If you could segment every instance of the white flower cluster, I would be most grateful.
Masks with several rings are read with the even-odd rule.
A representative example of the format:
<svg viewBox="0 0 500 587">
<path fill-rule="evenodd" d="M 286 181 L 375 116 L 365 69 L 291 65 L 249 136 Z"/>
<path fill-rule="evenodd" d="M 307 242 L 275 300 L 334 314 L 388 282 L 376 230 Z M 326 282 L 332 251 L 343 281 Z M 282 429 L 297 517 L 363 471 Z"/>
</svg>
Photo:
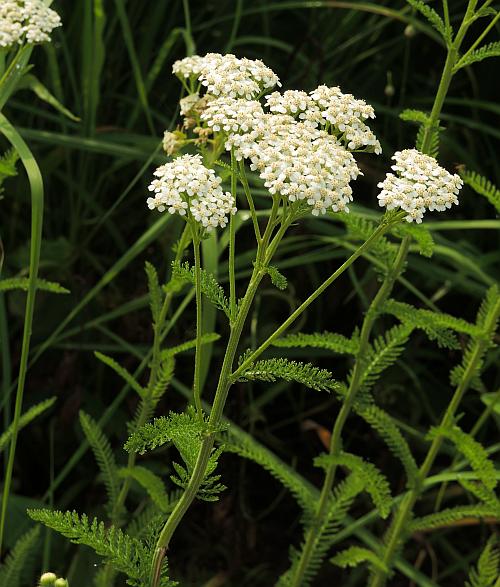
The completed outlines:
<svg viewBox="0 0 500 587">
<path fill-rule="evenodd" d="M 325 214 L 328 208 L 337 211 L 348 211 L 347 205 L 352 199 L 352 191 L 349 182 L 357 177 L 360 173 L 353 156 L 332 136 L 307 124 L 297 121 L 289 115 L 277 114 L 267 114 L 262 117 L 254 130 L 241 135 L 234 134 L 229 136 L 226 142 L 226 149 L 235 148 L 236 158 L 250 158 L 252 170 L 257 170 L 271 194 L 279 194 L 288 198 L 291 202 L 303 201 L 312 208 L 312 215 Z"/>
<path fill-rule="evenodd" d="M 368 148 L 377 154 L 381 153 L 380 143 L 367 125 L 364 120 L 375 117 L 374 110 L 362 100 L 358 100 L 349 94 L 343 94 L 338 87 L 329 87 L 322 85 L 308 94 L 304 91 L 292 90 L 285 91 L 284 93 L 274 92 L 267 96 L 266 102 L 271 112 L 281 114 L 288 114 L 301 121 L 314 127 L 330 123 L 338 137 L 351 150 Z"/>
<path fill-rule="evenodd" d="M 54 28 L 61 26 L 61 20 L 58 14 L 53 10 L 46 6 L 42 0 L 2 0 L 0 3 L 0 48 L 5 48 L 25 42 L 31 44 L 46 42 L 50 41 L 50 34 Z"/>
<path fill-rule="evenodd" d="M 339 87 L 328 87 L 323 84 L 309 94 L 322 111 L 322 117 L 340 132 L 349 149 L 354 150 L 369 147 L 377 154 L 381 154 L 381 146 L 374 134 L 364 121 L 370 118 L 375 118 L 374 109 L 363 100 L 356 99 L 350 94 L 343 94 Z"/>
<path fill-rule="evenodd" d="M 414 148 L 396 152 L 392 158 L 397 163 L 391 167 L 397 174 L 388 173 L 383 181 L 377 185 L 382 189 L 378 196 L 379 204 L 390 210 L 399 207 L 408 213 L 406 220 L 410 222 L 414 221 L 420 224 L 426 210 L 444 211 L 453 204 L 458 204 L 458 193 L 463 185 L 461 178 L 456 174 L 451 174 L 439 165 L 434 158 L 423 154 Z"/>
<path fill-rule="evenodd" d="M 150 209 L 157 209 L 161 212 L 167 210 L 170 214 L 189 215 L 209 232 L 218 226 L 225 227 L 227 223 L 227 216 L 236 212 L 234 199 L 230 192 L 223 192 L 221 185 L 222 180 L 212 170 L 204 166 L 200 155 L 183 155 L 157 168 L 154 173 L 155 177 L 148 189 L 156 195 L 147 199 L 147 204 Z"/>
<path fill-rule="evenodd" d="M 316 127 L 325 122 L 320 109 L 314 101 L 305 91 L 297 90 L 287 90 L 282 94 L 279 92 L 274 92 L 266 97 L 266 103 L 270 111 L 277 114 L 288 114 L 307 124 Z"/>
<path fill-rule="evenodd" d="M 199 56 L 191 56 L 175 62 L 173 66 L 173 73 L 181 78 L 188 79 L 196 78 L 206 89 L 207 93 L 216 97 L 222 95 L 234 98 L 243 98 L 250 100 L 261 94 L 265 90 L 280 84 L 277 75 L 260 60 L 252 60 L 245 58 L 238 58 L 231 54 L 222 55 L 215 53 L 209 53 L 203 57 Z"/>
<path fill-rule="evenodd" d="M 221 97 L 209 101 L 207 106 L 201 115 L 201 119 L 205 121 L 210 128 L 215 132 L 223 131 L 227 133 L 249 132 L 256 126 L 264 114 L 262 107 L 260 102 L 254 100 L 236 99 L 228 97 Z"/>
</svg>

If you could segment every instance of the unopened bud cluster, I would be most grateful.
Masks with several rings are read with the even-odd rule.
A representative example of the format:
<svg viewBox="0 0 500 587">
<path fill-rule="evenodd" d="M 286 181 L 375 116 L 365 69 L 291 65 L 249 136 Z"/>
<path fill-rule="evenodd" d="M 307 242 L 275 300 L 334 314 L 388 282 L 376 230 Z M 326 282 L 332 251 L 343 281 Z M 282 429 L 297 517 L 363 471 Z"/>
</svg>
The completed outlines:
<svg viewBox="0 0 500 587">
<path fill-rule="evenodd" d="M 0 48 L 8 48 L 24 42 L 31 44 L 47 42 L 51 40 L 50 35 L 54 28 L 61 26 L 61 20 L 58 14 L 44 3 L 43 0 L 2 0 L 0 3 Z"/>
<path fill-rule="evenodd" d="M 401 208 L 408 213 L 405 220 L 412 222 L 421 223 L 425 211 L 443 211 L 458 203 L 458 193 L 463 185 L 461 178 L 456 174 L 451 174 L 439 165 L 433 157 L 421 153 L 414 148 L 396 152 L 392 158 L 396 162 L 392 167 L 396 174 L 388 173 L 383 181 L 377 185 L 382 189 L 378 196 L 379 204 L 389 209 Z"/>
<path fill-rule="evenodd" d="M 147 203 L 150 209 L 157 209 L 161 212 L 166 210 L 171 214 L 177 214 L 194 220 L 208 231 L 219 226 L 225 228 L 229 215 L 235 213 L 234 199 L 230 192 L 223 192 L 220 185 L 222 181 L 213 170 L 204 166 L 200 155 L 183 155 L 166 164 L 159 167 L 154 173 L 156 177 L 149 186 L 149 190 L 154 192 L 154 197 L 148 198 Z"/>
<path fill-rule="evenodd" d="M 63 578 L 57 578 L 56 574 L 51 572 L 47 572 L 42 575 L 39 581 L 40 587 L 69 587 L 69 584 L 67 580 Z"/>
</svg>

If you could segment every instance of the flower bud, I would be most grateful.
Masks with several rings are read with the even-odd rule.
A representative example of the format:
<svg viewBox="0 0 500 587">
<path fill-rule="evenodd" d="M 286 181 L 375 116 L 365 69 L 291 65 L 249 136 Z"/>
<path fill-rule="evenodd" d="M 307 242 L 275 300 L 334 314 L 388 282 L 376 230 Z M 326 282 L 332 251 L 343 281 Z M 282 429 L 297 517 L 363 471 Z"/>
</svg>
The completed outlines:
<svg viewBox="0 0 500 587">
<path fill-rule="evenodd" d="M 59 578 L 55 581 L 54 586 L 55 587 L 69 587 L 68 581 L 66 579 L 62 578 Z"/>
<path fill-rule="evenodd" d="M 412 24 L 408 24 L 405 29 L 404 32 L 405 37 L 406 37 L 410 39 L 416 36 L 417 32 L 417 31 L 413 25 Z"/>
<path fill-rule="evenodd" d="M 392 83 L 388 82 L 384 90 L 384 94 L 388 97 L 390 97 L 394 96 L 395 93 L 395 89 Z"/>
<path fill-rule="evenodd" d="M 54 573 L 49 572 L 42 574 L 42 575 L 40 579 L 40 586 L 43 587 L 53 587 L 57 577 Z"/>
</svg>

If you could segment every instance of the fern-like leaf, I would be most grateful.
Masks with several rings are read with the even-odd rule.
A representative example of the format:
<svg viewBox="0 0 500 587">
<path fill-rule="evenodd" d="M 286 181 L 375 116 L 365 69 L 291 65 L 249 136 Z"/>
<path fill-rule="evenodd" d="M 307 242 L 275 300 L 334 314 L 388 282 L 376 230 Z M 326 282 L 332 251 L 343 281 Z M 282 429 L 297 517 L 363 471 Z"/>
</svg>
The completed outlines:
<svg viewBox="0 0 500 587">
<path fill-rule="evenodd" d="M 214 306 L 225 313 L 228 318 L 232 319 L 229 303 L 226 294 L 213 275 L 202 269 L 201 274 L 201 291 Z M 190 267 L 188 262 L 182 264 L 178 262 L 173 262 L 172 266 L 173 270 L 173 278 L 182 280 L 194 284 L 195 280 L 195 276 L 194 267 Z"/>
<path fill-rule="evenodd" d="M 116 464 L 111 446 L 108 440 L 95 420 L 92 419 L 89 415 L 80 410 L 80 422 L 84 433 L 90 445 L 102 474 L 104 483 L 108 496 L 108 506 L 111 511 L 116 503 L 119 491 L 120 483 Z"/>
<path fill-rule="evenodd" d="M 496 536 L 492 536 L 488 541 L 484 549 L 481 554 L 476 568 L 472 568 L 469 574 L 469 581 L 466 582 L 466 587 L 493 587 L 497 585 L 497 582 L 500 577 L 500 549 L 498 545 L 498 540 Z"/>
<path fill-rule="evenodd" d="M 401 223 L 392 227 L 391 233 L 400 238 L 403 238 L 408 235 L 412 237 L 418 246 L 419 252 L 421 255 L 429 258 L 434 254 L 435 243 L 431 233 L 424 225 L 419 225 L 411 223 Z"/>
<path fill-rule="evenodd" d="M 439 154 L 440 133 L 443 129 L 440 125 L 438 120 L 437 126 L 429 127 L 424 125 L 420 126 L 417 133 L 416 142 L 416 149 L 420 151 L 423 150 L 427 135 L 430 134 L 430 139 L 427 139 L 428 143 L 427 153 L 431 156 L 437 159 Z"/>
<path fill-rule="evenodd" d="M 376 383 L 384 370 L 385 370 L 394 364 L 402 353 L 405 345 L 412 330 L 412 326 L 408 325 L 399 325 L 392 328 L 374 340 L 369 347 L 365 356 L 361 358 L 363 366 L 363 370 L 360 382 L 360 390 L 366 394 Z"/>
<path fill-rule="evenodd" d="M 196 339 L 193 339 L 169 348 L 162 351 L 161 356 L 162 360 L 167 360 L 165 359 L 171 358 L 182 352 L 192 349 L 196 347 Z M 220 335 L 216 333 L 204 333 L 201 338 L 201 344 L 203 345 L 212 343 L 220 339 Z"/>
<path fill-rule="evenodd" d="M 462 68 L 484 60 L 489 58 L 496 57 L 500 57 L 500 41 L 496 41 L 488 44 L 473 51 L 466 53 L 458 62 L 454 67 L 454 71 L 457 71 Z"/>
<path fill-rule="evenodd" d="M 392 498 L 388 482 L 386 478 L 375 465 L 364 460 L 360 457 L 349 453 L 343 452 L 338 455 L 332 454 L 321 455 L 315 458 L 314 464 L 326 469 L 332 465 L 338 465 L 347 467 L 353 474 L 359 477 L 363 484 L 365 489 L 370 495 L 381 516 L 385 518 L 389 515 L 392 504 Z"/>
<path fill-rule="evenodd" d="M 275 358 L 266 360 L 258 361 L 252 364 L 240 375 L 239 380 L 243 381 L 254 380 L 273 382 L 278 379 L 282 379 L 286 381 L 293 381 L 318 391 L 328 391 L 335 390 L 339 388 L 338 382 L 334 380 L 332 374 L 327 370 L 318 368 L 309 363 L 302 363 L 281 358 Z"/>
<path fill-rule="evenodd" d="M 132 478 L 146 490 L 152 500 L 159 509 L 164 512 L 171 511 L 172 507 L 170 501 L 169 496 L 166 491 L 164 484 L 160 477 L 147 468 L 137 465 L 133 467 L 120 469 L 118 473 L 121 478 Z"/>
<path fill-rule="evenodd" d="M 409 524 L 409 532 L 423 532 L 455 525 L 457 522 L 466 521 L 472 519 L 499 518 L 499 512 L 490 506 L 481 504 L 466 506 L 459 506 L 452 508 L 448 508 L 436 513 L 430 514 L 414 520 Z"/>
<path fill-rule="evenodd" d="M 95 357 L 109 367 L 114 371 L 143 399 L 145 392 L 144 388 L 140 385 L 128 370 L 123 367 L 115 360 L 113 358 L 98 351 L 94 352 Z"/>
<path fill-rule="evenodd" d="M 450 43 L 451 41 L 452 31 L 450 26 L 447 26 L 437 12 L 427 4 L 421 0 L 406 0 L 413 8 L 421 13 L 428 21 L 442 36 L 446 43 Z"/>
<path fill-rule="evenodd" d="M 155 267 L 151 263 L 147 262 L 145 264 L 145 271 L 147 276 L 150 301 L 150 307 L 154 325 L 158 324 L 161 311 L 162 301 L 163 296 L 159 281 L 158 274 Z"/>
<path fill-rule="evenodd" d="M 496 471 L 493 462 L 489 459 L 488 454 L 482 445 L 469 434 L 460 429 L 458 426 L 448 428 L 442 427 L 433 427 L 430 431 L 428 437 L 432 439 L 440 436 L 451 440 L 459 452 L 464 456 L 487 489 L 493 490 L 497 486 Z"/>
<path fill-rule="evenodd" d="M 465 184 L 469 185 L 476 193 L 486 198 L 495 208 L 497 212 L 500 212 L 500 189 L 486 178 L 473 171 L 464 170 L 460 172 L 460 175 Z"/>
<path fill-rule="evenodd" d="M 56 400 L 56 397 L 52 397 L 37 404 L 28 409 L 25 413 L 21 415 L 19 422 L 18 430 L 20 430 L 29 424 L 35 419 L 53 406 Z M 11 424 L 0 437 L 0 453 L 3 451 L 10 441 L 14 428 L 13 424 Z"/>
<path fill-rule="evenodd" d="M 149 569 L 145 568 L 150 558 L 150 553 L 143 543 L 126 535 L 119 529 L 112 526 L 106 528 L 104 524 L 96 519 L 90 521 L 85 514 L 80 515 L 76 512 L 63 512 L 44 509 L 28 510 L 28 514 L 32 519 L 41 523 L 70 539 L 74 543 L 81 544 L 91 547 L 97 554 L 103 557 L 114 566 L 117 571 L 124 573 L 131 579 L 137 581 L 142 581 L 147 584 Z"/>
<path fill-rule="evenodd" d="M 273 346 L 285 348 L 302 348 L 306 347 L 326 349 L 341 354 L 347 354 L 356 355 L 359 348 L 359 340 L 358 336 L 353 336 L 352 338 L 348 338 L 342 335 L 325 331 L 321 333 L 294 333 L 277 339 L 273 342 Z"/>
<path fill-rule="evenodd" d="M 20 587 L 26 583 L 22 583 L 23 576 L 23 572 L 27 566 L 28 561 L 33 554 L 38 542 L 39 532 L 39 527 L 31 528 L 31 529 L 18 540 L 12 550 L 0 566 L 0 585 L 7 587 Z"/>
<path fill-rule="evenodd" d="M 285 276 L 274 266 L 266 266 L 266 271 L 270 277 L 272 283 L 277 289 L 282 290 L 286 290 L 288 286 L 288 282 Z"/>
<path fill-rule="evenodd" d="M 0 292 L 4 292 L 12 290 L 17 290 L 28 291 L 29 285 L 29 278 L 17 277 L 15 278 L 5 278 L 0 280 Z M 37 278 L 36 283 L 37 290 L 45 291 L 57 294 L 69 294 L 70 291 L 58 283 L 46 280 L 41 278 Z"/>
<path fill-rule="evenodd" d="M 276 456 L 274 453 L 256 441 L 253 437 L 238 429 L 232 426 L 223 439 L 225 451 L 236 453 L 241 457 L 248 459 L 256 463 L 266 470 L 274 477 L 280 481 L 293 495 L 302 509 L 306 517 L 310 517 L 314 512 L 318 497 L 317 490 L 305 480 L 302 476 Z"/>
<path fill-rule="evenodd" d="M 473 495 L 485 505 L 495 511 L 497 516 L 500 517 L 500 502 L 495 491 L 488 488 L 481 482 L 464 479 L 460 479 L 459 483 L 465 490 Z"/>
<path fill-rule="evenodd" d="M 387 573 L 387 567 L 379 557 L 371 550 L 357 546 L 351 546 L 351 547 L 339 553 L 330 560 L 331 563 L 342 568 L 354 567 L 362 563 L 370 563 L 370 565 Z"/>
<path fill-rule="evenodd" d="M 354 405 L 355 412 L 364 419 L 383 439 L 395 457 L 397 457 L 403 465 L 406 473 L 408 487 L 413 487 L 418 479 L 418 468 L 408 445 L 399 428 L 390 415 L 380 408 L 373 404 L 369 405 Z"/>
<path fill-rule="evenodd" d="M 328 552 L 355 498 L 363 489 L 363 482 L 357 475 L 351 475 L 346 479 L 338 484 L 334 491 L 334 495 L 327 513 L 321 522 L 308 558 L 308 563 L 302 574 L 301 587 L 309 587 L 312 583 Z M 277 587 L 290 587 L 298 565 L 301 559 L 301 551 L 291 550 L 291 565 L 288 571 L 282 575 L 277 583 Z M 307 534 L 308 525 L 304 530 Z"/>
<path fill-rule="evenodd" d="M 152 450 L 171 442 L 179 452 L 186 467 L 173 463 L 177 476 L 172 476 L 171 480 L 183 488 L 188 483 L 191 473 L 194 468 L 204 435 L 209 433 L 208 424 L 205 420 L 201 421 L 191 408 L 186 412 L 181 414 L 172 412 L 166 417 L 157 418 L 152 422 L 137 429 L 129 438 L 124 448 L 129 452 L 137 452 L 142 454 L 148 450 Z M 217 465 L 222 448 L 213 451 L 209 459 L 205 473 L 205 477 L 198 494 L 199 498 L 211 501 L 216 499 L 216 495 L 224 488 L 218 481 L 220 477 L 213 475 Z M 221 431 L 223 427 L 217 431 L 210 431 L 213 433 Z"/>
</svg>

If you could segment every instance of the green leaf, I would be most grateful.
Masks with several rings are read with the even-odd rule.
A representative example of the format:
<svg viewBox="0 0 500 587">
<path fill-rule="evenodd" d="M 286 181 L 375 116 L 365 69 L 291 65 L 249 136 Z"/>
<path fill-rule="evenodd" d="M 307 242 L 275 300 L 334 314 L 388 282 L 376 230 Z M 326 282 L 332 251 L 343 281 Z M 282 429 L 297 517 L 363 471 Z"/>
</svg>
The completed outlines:
<svg viewBox="0 0 500 587">
<path fill-rule="evenodd" d="M 150 262 L 145 262 L 145 271 L 147 276 L 150 301 L 150 306 L 154 324 L 158 325 L 161 311 L 163 294 L 160 286 L 157 272 L 154 266 Z"/>
<path fill-rule="evenodd" d="M 442 19 L 436 11 L 421 0 L 406 0 L 412 7 L 420 12 L 428 21 L 442 36 L 446 43 L 451 43 L 452 31 L 451 26 L 446 26 Z"/>
<path fill-rule="evenodd" d="M 155 473 L 144 467 L 135 465 L 134 467 L 120 469 L 118 473 L 121 478 L 131 478 L 138 482 L 147 492 L 152 500 L 161 511 L 168 512 L 172 510 L 172 504 L 165 488 L 163 481 Z"/>
<path fill-rule="evenodd" d="M 148 584 L 152 557 L 151 552 L 142 542 L 129 536 L 114 526 L 105 527 L 105 523 L 96 519 L 91 520 L 84 514 L 80 515 L 74 511 L 61 512 L 44 509 L 28 510 L 28 514 L 32 519 L 41 523 L 70 539 L 74 543 L 89 546 L 99 555 L 105 558 L 117 571 L 125 573 L 130 579 L 135 580 L 130 584 L 139 586 Z"/>
<path fill-rule="evenodd" d="M 391 451 L 401 462 L 405 469 L 408 487 L 414 487 L 418 479 L 418 468 L 405 438 L 403 437 L 399 428 L 390 415 L 380 408 L 373 404 L 371 405 L 360 404 L 354 406 L 354 410 L 360 416 L 382 437 Z"/>
<path fill-rule="evenodd" d="M 414 122 L 419 124 L 424 125 L 428 124 L 429 120 L 429 114 L 419 110 L 411 109 L 405 109 L 398 115 L 404 121 Z"/>
<path fill-rule="evenodd" d="M 435 243 L 431 233 L 424 225 L 420 225 L 405 222 L 395 225 L 391 228 L 391 233 L 400 238 L 407 236 L 411 236 L 418 246 L 420 255 L 430 258 L 434 254 Z"/>
<path fill-rule="evenodd" d="M 7 587 L 21 587 L 27 583 L 22 583 L 22 579 L 26 579 L 24 571 L 28 564 L 28 560 L 33 556 L 38 540 L 40 531 L 38 527 L 32 528 L 17 541 L 14 547 L 0 566 L 0 585 Z"/>
<path fill-rule="evenodd" d="M 360 381 L 360 390 L 366 394 L 376 383 L 384 370 L 385 370 L 394 364 L 404 350 L 404 346 L 412 330 L 411 326 L 405 324 L 396 326 L 387 331 L 382 335 L 375 339 L 368 349 L 364 357 L 359 357 L 363 365 L 363 369 Z"/>
<path fill-rule="evenodd" d="M 466 582 L 466 587 L 495 587 L 500 576 L 500 550 L 498 544 L 498 538 L 493 535 L 488 541 L 486 546 L 481 554 L 476 568 L 472 568 L 469 574 L 469 581 Z"/>
<path fill-rule="evenodd" d="M 235 453 L 242 457 L 253 461 L 269 472 L 272 476 L 279 480 L 292 494 L 295 498 L 306 516 L 312 516 L 315 509 L 318 497 L 313 487 L 296 471 L 280 459 L 271 451 L 259 443 L 251 436 L 242 431 L 231 427 L 223 437 L 224 447 L 225 451 Z"/>
<path fill-rule="evenodd" d="M 470 65 L 474 63 L 480 62 L 488 58 L 500 56 L 500 41 L 496 41 L 472 51 L 467 52 L 457 63 L 454 68 L 454 72 L 455 72 L 462 68 Z"/>
<path fill-rule="evenodd" d="M 52 397 L 37 404 L 28 409 L 25 413 L 21 415 L 18 428 L 19 431 L 33 421 L 33 420 L 53 406 L 56 401 L 57 397 Z M 10 441 L 13 433 L 13 424 L 11 424 L 0 437 L 0 453 L 3 451 Z"/>
<path fill-rule="evenodd" d="M 386 518 L 389 515 L 392 504 L 392 497 L 390 491 L 389 484 L 386 478 L 375 465 L 364 460 L 360 457 L 350 453 L 343 452 L 338 455 L 332 454 L 326 454 L 316 457 L 314 461 L 315 465 L 327 469 L 333 465 L 337 465 L 344 466 L 351 470 L 354 475 L 359 476 L 366 490 L 370 495 L 382 518 Z"/>
<path fill-rule="evenodd" d="M 73 114 L 53 96 L 45 86 L 39 81 L 37 77 L 31 74 L 27 74 L 22 77 L 15 90 L 22 89 L 28 89 L 35 93 L 40 99 L 54 108 L 69 119 L 75 122 L 80 122 L 81 119 Z"/>
<path fill-rule="evenodd" d="M 100 428 L 96 421 L 83 411 L 79 411 L 80 421 L 84 433 L 90 445 L 102 474 L 104 483 L 107 491 L 109 504 L 108 505 L 110 511 L 112 510 L 117 501 L 120 486 L 117 468 L 112 449 L 108 440 Z"/>
<path fill-rule="evenodd" d="M 204 436 L 209 433 L 207 420 L 201 420 L 191 407 L 186 413 L 176 413 L 172 412 L 166 417 L 157 418 L 151 423 L 146 424 L 135 431 L 129 438 L 125 446 L 125 450 L 142 454 L 171 442 L 179 452 L 186 467 L 173 463 L 177 476 L 170 477 L 174 482 L 182 487 L 186 485 L 195 466 Z M 213 451 L 209 459 L 205 473 L 205 477 L 198 494 L 199 499 L 212 500 L 216 499 L 216 495 L 225 487 L 218 483 L 218 476 L 213 476 L 222 448 Z M 219 430 L 211 431 L 211 434 L 223 430 L 222 426 Z"/>
<path fill-rule="evenodd" d="M 213 275 L 204 270 L 201 270 L 201 288 L 202 292 L 215 307 L 221 310 L 231 319 L 231 314 L 228 300 L 223 289 L 218 283 Z M 190 267 L 188 262 L 182 264 L 178 262 L 173 262 L 172 265 L 173 272 L 172 277 L 174 280 L 179 279 L 194 284 L 195 280 L 195 276 L 194 267 Z"/>
<path fill-rule="evenodd" d="M 498 518 L 500 513 L 498 510 L 487 505 L 477 504 L 468 506 L 459 506 L 442 510 L 442 511 L 418 518 L 412 521 L 409 526 L 410 533 L 427 531 L 452 526 L 458 522 L 472 518 L 481 519 L 491 517 Z"/>
<path fill-rule="evenodd" d="M 143 398 L 145 394 L 145 390 L 128 371 L 112 358 L 100 352 L 97 351 L 93 353 L 99 360 L 108 366 L 114 371 L 142 398 Z"/>
<path fill-rule="evenodd" d="M 355 567 L 361 563 L 368 562 L 373 566 L 387 573 L 387 567 L 379 557 L 372 551 L 363 547 L 351 546 L 351 547 L 339 553 L 330 560 L 331 563 L 342 568 Z"/>
<path fill-rule="evenodd" d="M 0 292 L 3 292 L 18 289 L 24 291 L 28 291 L 29 285 L 29 278 L 18 278 L 5 278 L 0 280 Z M 37 277 L 36 282 L 36 289 L 46 291 L 53 293 L 60 294 L 68 294 L 71 292 L 59 284 L 55 282 L 48 281 Z"/>
<path fill-rule="evenodd" d="M 265 271 L 269 274 L 272 283 L 276 288 L 280 290 L 284 290 L 287 288 L 288 284 L 286 277 L 280 273 L 280 271 L 274 266 L 268 266 Z"/>
<path fill-rule="evenodd" d="M 240 381 L 256 380 L 273 382 L 279 379 L 296 382 L 318 391 L 326 391 L 337 390 L 340 384 L 334 380 L 332 375 L 328 370 L 318 368 L 309 363 L 302 363 L 282 358 L 275 358 L 252 363 L 239 377 Z"/>
<path fill-rule="evenodd" d="M 500 189 L 497 187 L 490 181 L 486 178 L 473 171 L 464 170 L 460 172 L 460 176 L 465 184 L 469 185 L 476 193 L 486 198 L 495 208 L 497 212 L 500 212 Z"/>
<path fill-rule="evenodd" d="M 196 347 L 196 339 L 190 340 L 170 348 L 166 349 L 161 352 L 161 356 L 162 360 L 167 360 L 165 359 L 171 358 L 180 353 L 192 349 Z M 210 344 L 220 339 L 220 335 L 216 333 L 206 333 L 202 334 L 201 341 L 201 345 Z"/>
<path fill-rule="evenodd" d="M 287 348 L 302 348 L 306 347 L 326 349 L 341 354 L 347 354 L 356 355 L 359 348 L 359 339 L 356 335 L 350 339 L 342 335 L 325 331 L 321 333 L 294 333 L 277 339 L 273 342 L 273 346 Z"/>
<path fill-rule="evenodd" d="M 488 489 L 493 490 L 497 484 L 495 464 L 490 460 L 487 452 L 483 446 L 469 434 L 460 429 L 458 426 L 448 428 L 442 427 L 433 427 L 427 436 L 431 439 L 438 437 L 443 437 L 451 440 L 457 449 L 467 460 L 482 482 Z"/>
</svg>

